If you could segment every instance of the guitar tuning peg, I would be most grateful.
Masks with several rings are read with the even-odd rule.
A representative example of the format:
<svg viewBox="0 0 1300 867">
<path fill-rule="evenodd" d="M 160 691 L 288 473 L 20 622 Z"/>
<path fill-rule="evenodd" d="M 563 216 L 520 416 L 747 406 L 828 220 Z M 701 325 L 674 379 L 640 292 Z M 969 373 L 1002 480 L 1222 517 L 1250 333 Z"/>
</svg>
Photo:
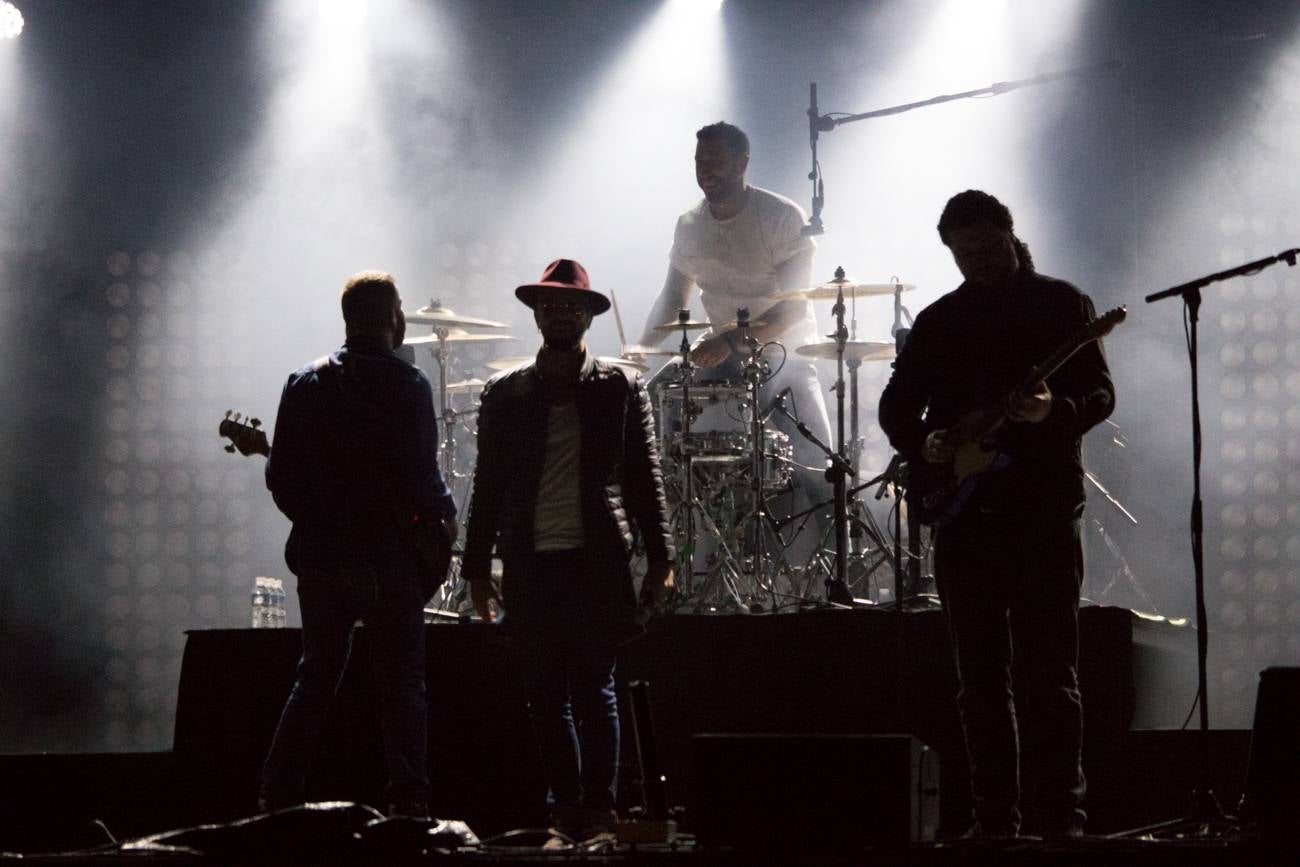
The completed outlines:
<svg viewBox="0 0 1300 867">
<path fill-rule="evenodd" d="M 224 450 L 228 453 L 232 454 L 236 451 L 234 443 L 224 446 Z"/>
<path fill-rule="evenodd" d="M 249 420 L 250 427 L 257 428 L 262 424 L 261 419 L 253 418 Z"/>
<path fill-rule="evenodd" d="M 238 423 L 243 415 L 239 412 L 235 412 L 233 416 L 233 420 Z"/>
<path fill-rule="evenodd" d="M 229 409 L 225 411 L 225 415 L 224 416 L 226 419 L 230 419 L 234 411 Z"/>
</svg>

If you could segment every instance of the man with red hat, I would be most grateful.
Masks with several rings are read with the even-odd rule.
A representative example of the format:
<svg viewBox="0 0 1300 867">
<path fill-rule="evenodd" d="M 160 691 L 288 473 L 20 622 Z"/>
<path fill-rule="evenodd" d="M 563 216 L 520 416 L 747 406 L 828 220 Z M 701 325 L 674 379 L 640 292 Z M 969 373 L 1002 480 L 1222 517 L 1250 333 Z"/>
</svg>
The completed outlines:
<svg viewBox="0 0 1300 867">
<path fill-rule="evenodd" d="M 615 647 L 640 631 L 630 565 L 634 527 L 641 534 L 649 567 L 640 592 L 642 603 L 661 604 L 673 586 L 673 551 L 650 402 L 640 377 L 588 355 L 584 338 L 594 316 L 609 310 L 610 300 L 591 288 L 586 270 L 576 261 L 561 259 L 549 264 L 539 282 L 518 287 L 515 296 L 532 309 L 544 342 L 535 361 L 494 376 L 483 389 L 478 420 L 478 452 L 462 568 L 477 612 L 485 620 L 494 620 L 499 604 L 520 652 L 531 719 L 550 790 L 548 800 L 557 829 L 576 839 L 602 832 L 614 819 L 620 728 L 614 684 Z M 490 566 L 494 547 L 504 566 L 500 592 L 492 584 Z"/>
</svg>

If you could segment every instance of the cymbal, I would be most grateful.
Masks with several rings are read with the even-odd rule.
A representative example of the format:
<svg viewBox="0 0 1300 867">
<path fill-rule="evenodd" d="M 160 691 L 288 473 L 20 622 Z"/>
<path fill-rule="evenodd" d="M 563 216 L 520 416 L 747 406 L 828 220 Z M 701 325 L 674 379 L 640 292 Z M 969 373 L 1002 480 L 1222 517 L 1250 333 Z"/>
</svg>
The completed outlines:
<svg viewBox="0 0 1300 867">
<path fill-rule="evenodd" d="M 648 365 L 638 360 L 619 356 L 601 356 L 598 360 L 630 371 L 643 372 L 648 371 Z"/>
<path fill-rule="evenodd" d="M 427 305 L 411 313 L 404 313 L 407 323 L 437 326 L 488 328 L 500 329 L 508 327 L 506 324 L 490 320 L 456 314 L 450 309 L 440 305 L 434 306 Z"/>
<path fill-rule="evenodd" d="M 814 300 L 835 299 L 841 287 L 845 298 L 891 295 L 896 291 L 910 291 L 915 289 L 915 284 L 893 283 L 858 283 L 847 280 L 840 281 L 832 280 L 815 287 L 786 290 L 771 296 L 779 300 L 794 300 L 803 299 Z"/>
<path fill-rule="evenodd" d="M 844 360 L 863 361 L 885 361 L 892 360 L 896 353 L 895 344 L 891 342 L 863 341 L 846 341 L 844 352 Z M 796 353 L 802 356 L 826 360 L 834 360 L 838 357 L 836 341 L 825 341 L 796 347 Z"/>
<path fill-rule="evenodd" d="M 676 356 L 680 354 L 679 351 L 675 350 L 651 346 L 635 345 L 631 345 L 623 347 L 622 357 L 633 356 L 656 357 Z"/>
<path fill-rule="evenodd" d="M 687 330 L 702 330 L 714 327 L 712 322 L 689 320 L 685 322 L 677 321 L 655 326 L 654 330 L 660 332 L 669 333 L 678 331 L 684 328 Z"/>
<path fill-rule="evenodd" d="M 436 334 L 407 337 L 402 344 L 407 346 L 436 345 L 440 343 L 474 342 L 515 340 L 519 339 L 509 335 L 491 334 L 481 334 L 471 333 L 459 328 L 451 328 L 444 339 Z"/>
<path fill-rule="evenodd" d="M 494 370 L 507 370 L 535 360 L 535 356 L 514 356 L 499 358 L 486 362 L 485 366 Z"/>
<path fill-rule="evenodd" d="M 446 389 L 446 394 L 463 394 L 476 392 L 482 390 L 485 384 L 483 380 L 475 378 L 447 384 Z"/>
</svg>

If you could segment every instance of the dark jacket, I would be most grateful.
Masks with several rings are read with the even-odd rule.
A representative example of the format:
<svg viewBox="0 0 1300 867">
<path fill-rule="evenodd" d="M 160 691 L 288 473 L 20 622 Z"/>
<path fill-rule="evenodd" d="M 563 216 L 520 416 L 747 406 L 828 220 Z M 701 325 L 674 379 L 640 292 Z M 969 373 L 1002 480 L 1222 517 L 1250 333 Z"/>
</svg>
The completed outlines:
<svg viewBox="0 0 1300 867">
<path fill-rule="evenodd" d="M 879 403 L 879 421 L 891 443 L 907 461 L 921 461 L 919 453 L 926 436 L 933 430 L 950 427 L 966 414 L 995 404 L 1081 327 L 1096 317 L 1090 298 L 1065 281 L 1023 271 L 1007 285 L 990 289 L 965 283 L 920 312 Z M 1085 498 L 1080 436 L 1112 412 L 1116 395 L 1099 341 L 1084 346 L 1046 381 L 1054 396 L 1051 411 L 1042 423 L 1008 423 L 998 435 L 997 446 L 1012 459 L 1005 469 L 982 477 L 964 512 L 975 508 L 1027 516 L 1060 517 L 1080 514 Z"/>
<path fill-rule="evenodd" d="M 634 545 L 633 523 L 640 532 L 648 560 L 653 564 L 670 563 L 674 556 L 649 396 L 640 379 L 587 355 L 574 393 L 580 425 L 580 498 L 587 551 L 594 556 L 620 562 L 623 576 Z M 507 572 L 503 596 L 509 609 L 512 574 L 525 573 L 533 551 L 534 513 L 545 456 L 549 408 L 535 364 L 531 363 L 494 376 L 483 389 L 478 417 L 478 453 L 461 574 L 469 580 L 488 577 L 494 546 Z M 629 576 L 624 587 L 615 588 L 624 601 L 633 595 Z"/>
<path fill-rule="evenodd" d="M 428 377 L 377 342 L 352 340 L 336 352 L 291 374 L 283 390 L 274 431 L 274 443 L 266 468 L 266 481 L 277 505 L 294 524 L 286 552 L 292 571 L 365 559 L 404 541 L 403 520 L 417 514 L 426 519 L 443 519 L 455 516 L 455 505 L 437 465 L 437 426 Z"/>
</svg>

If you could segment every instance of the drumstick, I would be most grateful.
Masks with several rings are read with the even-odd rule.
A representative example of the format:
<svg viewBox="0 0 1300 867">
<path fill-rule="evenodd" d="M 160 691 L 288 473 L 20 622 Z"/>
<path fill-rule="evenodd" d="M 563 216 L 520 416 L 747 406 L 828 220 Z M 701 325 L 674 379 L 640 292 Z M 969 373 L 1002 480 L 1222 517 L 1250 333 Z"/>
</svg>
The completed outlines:
<svg viewBox="0 0 1300 867">
<path fill-rule="evenodd" d="M 624 354 L 626 347 L 626 343 L 624 331 L 618 306 L 616 300 L 615 293 L 612 288 L 609 292 L 613 312 L 620 341 L 620 355 Z"/>
</svg>

